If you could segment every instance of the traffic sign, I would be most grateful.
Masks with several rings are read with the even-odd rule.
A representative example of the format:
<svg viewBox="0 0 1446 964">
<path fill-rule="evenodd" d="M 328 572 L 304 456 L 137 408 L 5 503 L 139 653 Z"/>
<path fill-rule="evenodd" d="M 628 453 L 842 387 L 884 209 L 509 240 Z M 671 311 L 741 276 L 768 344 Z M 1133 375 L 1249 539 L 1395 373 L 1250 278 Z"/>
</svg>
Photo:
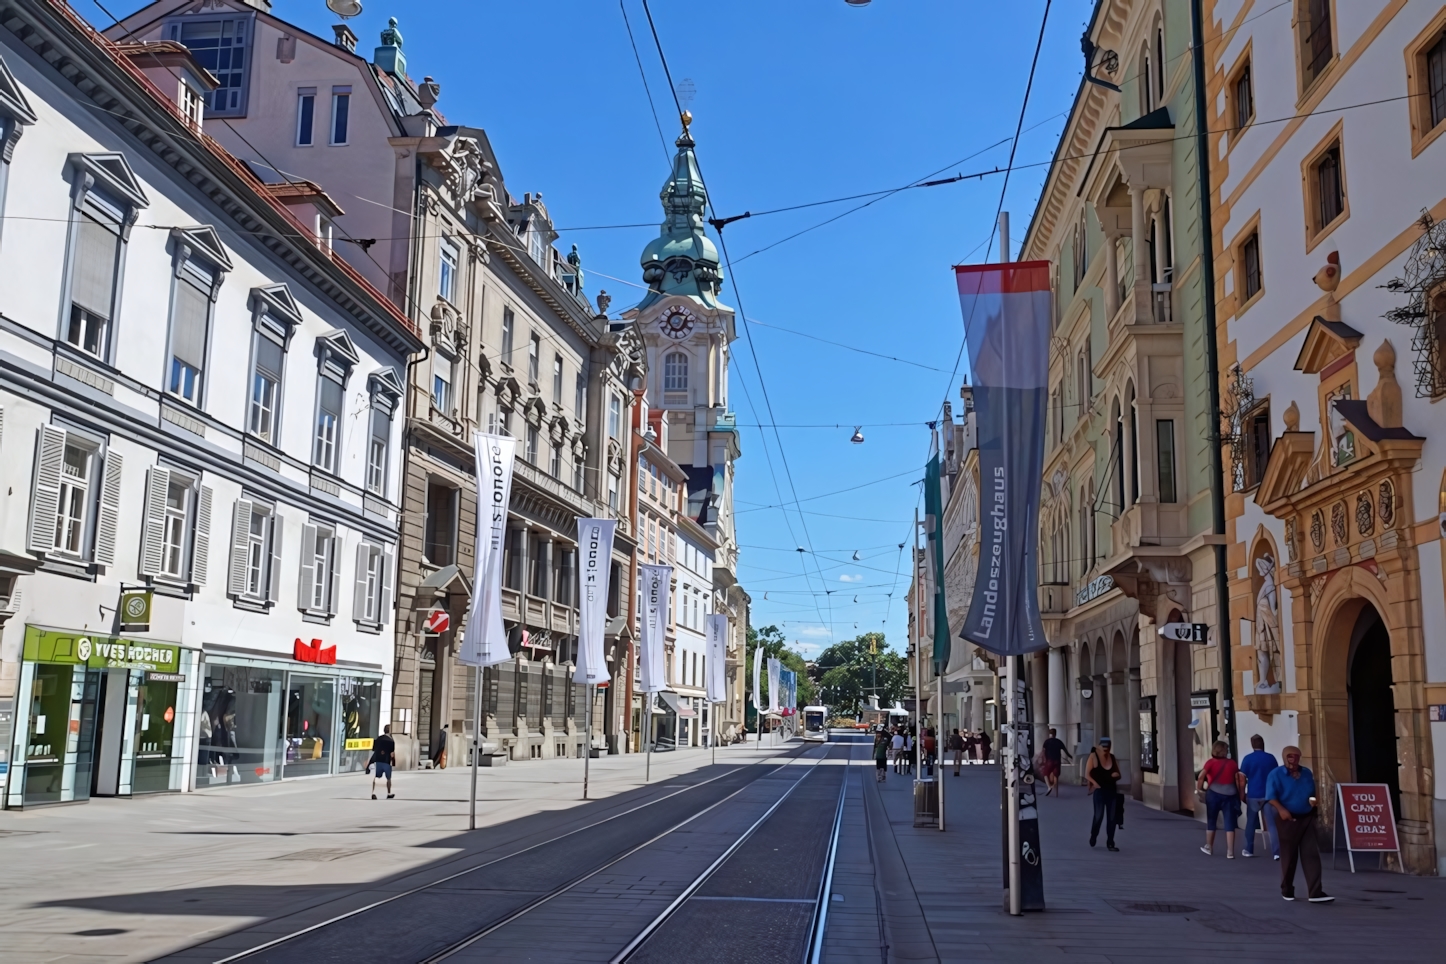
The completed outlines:
<svg viewBox="0 0 1446 964">
<path fill-rule="evenodd" d="M 427 632 L 433 634 L 445 633 L 450 626 L 450 615 L 446 610 L 436 609 L 429 613 L 424 625 Z"/>
<path fill-rule="evenodd" d="M 1164 638 L 1193 643 L 1205 643 L 1207 640 L 1209 625 L 1204 623 L 1173 622 L 1162 625 L 1159 630 L 1159 635 Z"/>
</svg>

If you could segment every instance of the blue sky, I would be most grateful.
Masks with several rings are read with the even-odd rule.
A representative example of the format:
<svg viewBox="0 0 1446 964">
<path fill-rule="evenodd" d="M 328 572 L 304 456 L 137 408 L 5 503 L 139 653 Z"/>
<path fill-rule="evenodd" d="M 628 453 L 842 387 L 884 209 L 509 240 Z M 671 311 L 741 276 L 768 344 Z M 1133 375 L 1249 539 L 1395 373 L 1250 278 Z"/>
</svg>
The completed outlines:
<svg viewBox="0 0 1446 964">
<path fill-rule="evenodd" d="M 929 439 L 926 426 L 946 397 L 958 400 L 959 375 L 949 379 L 963 335 L 951 264 L 983 261 L 1003 180 L 993 177 L 901 192 L 755 255 L 758 250 L 863 203 L 869 198 L 745 220 L 726 228 L 734 269 L 723 299 L 748 317 L 756 366 L 741 319 L 732 368 L 731 401 L 744 427 L 736 488 L 741 580 L 752 596 L 754 625 L 779 624 L 806 654 L 864 631 L 884 629 L 891 643 L 904 648 L 907 563 L 897 544 L 909 541 Z M 838 0 L 649 0 L 674 82 L 692 81 L 698 159 L 719 217 L 895 188 L 917 180 L 1006 167 L 1045 0 L 879 0 L 859 9 Z M 349 22 L 369 52 L 390 15 L 398 18 L 411 77 L 434 76 L 448 121 L 486 128 L 512 193 L 541 192 L 558 228 L 647 223 L 643 228 L 561 232 L 560 250 L 578 243 L 591 296 L 606 288 L 617 312 L 642 295 L 638 256 L 662 219 L 658 198 L 679 124 L 640 0 L 623 0 L 667 145 L 660 137 L 617 0 L 363 0 L 364 14 Z M 1080 78 L 1079 38 L 1090 12 L 1090 0 L 1054 0 L 1006 201 L 1017 249 Z M 324 37 L 336 19 L 321 0 L 275 0 L 273 13 Z M 73 0 L 100 27 L 111 21 L 87 0 Z M 813 340 L 833 341 L 915 363 L 907 365 Z M 122 17 L 144 3 L 109 0 L 105 8 Z M 850 444 L 854 425 L 863 425 L 864 444 Z"/>
</svg>

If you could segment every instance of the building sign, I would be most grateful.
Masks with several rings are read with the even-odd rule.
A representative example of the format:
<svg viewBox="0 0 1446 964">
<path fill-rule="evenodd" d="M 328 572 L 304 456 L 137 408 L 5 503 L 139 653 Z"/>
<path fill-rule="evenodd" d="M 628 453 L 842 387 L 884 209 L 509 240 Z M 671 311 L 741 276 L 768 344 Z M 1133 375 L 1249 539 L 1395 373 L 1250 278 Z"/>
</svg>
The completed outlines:
<svg viewBox="0 0 1446 964">
<path fill-rule="evenodd" d="M 1114 588 L 1115 584 L 1112 576 L 1106 574 L 1096 578 L 1077 591 L 1075 598 L 1075 606 L 1081 606 L 1103 595 Z"/>
<path fill-rule="evenodd" d="M 450 615 L 446 610 L 436 609 L 430 612 L 425 622 L 425 631 L 432 634 L 440 634 L 446 632 L 450 626 Z"/>
<path fill-rule="evenodd" d="M 1393 809 L 1388 786 L 1384 784 L 1338 784 L 1338 794 L 1348 849 L 1355 852 L 1390 852 L 1399 850 Z"/>
<path fill-rule="evenodd" d="M 121 593 L 119 607 L 121 627 L 122 631 L 139 632 L 149 632 L 152 611 L 153 595 L 150 590 L 130 590 Z"/>
<path fill-rule="evenodd" d="M 146 672 L 146 682 L 184 682 L 186 678 L 185 674 L 179 673 L 153 672 Z"/>
<path fill-rule="evenodd" d="M 373 738 L 347 738 L 345 741 L 345 751 L 351 751 L 372 750 Z"/>
<path fill-rule="evenodd" d="M 1192 643 L 1203 643 L 1207 641 L 1209 625 L 1204 623 L 1173 622 L 1162 625 L 1159 630 L 1159 635 L 1164 638 Z"/>
<path fill-rule="evenodd" d="M 90 635 L 63 630 L 49 630 L 27 625 L 24 646 L 24 659 L 28 661 L 85 665 L 91 668 L 127 668 L 174 673 L 179 667 L 179 647 L 163 643 L 129 640 L 108 636 Z"/>
<path fill-rule="evenodd" d="M 294 659 L 301 662 L 325 665 L 334 665 L 336 661 L 336 646 L 323 647 L 321 639 L 312 639 L 309 645 L 296 637 L 294 644 Z"/>
<path fill-rule="evenodd" d="M 1446 705 L 1438 704 L 1433 704 L 1428 706 L 1428 714 L 1429 722 L 1446 722 Z"/>
</svg>

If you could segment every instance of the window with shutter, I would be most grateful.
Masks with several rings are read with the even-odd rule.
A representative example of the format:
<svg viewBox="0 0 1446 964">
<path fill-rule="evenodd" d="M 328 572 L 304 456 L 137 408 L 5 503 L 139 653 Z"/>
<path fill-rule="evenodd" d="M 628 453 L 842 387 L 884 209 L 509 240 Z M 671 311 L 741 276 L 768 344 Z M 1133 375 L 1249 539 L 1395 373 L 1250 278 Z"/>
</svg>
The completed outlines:
<svg viewBox="0 0 1446 964">
<path fill-rule="evenodd" d="M 376 619 L 379 625 L 384 625 L 390 620 L 393 607 L 394 593 L 393 582 L 395 578 L 394 549 L 390 546 L 384 546 L 382 554 L 379 582 L 380 586 L 379 602 Z"/>
<path fill-rule="evenodd" d="M 316 551 L 318 539 L 318 527 L 310 522 L 304 525 L 301 545 L 298 588 L 298 609 L 308 612 L 315 610 L 314 600 L 316 579 Z"/>
<path fill-rule="evenodd" d="M 107 451 L 104 458 L 104 472 L 101 490 L 96 531 L 94 558 L 98 564 L 108 566 L 114 565 L 120 505 L 123 458 L 119 452 Z"/>
<path fill-rule="evenodd" d="M 253 503 L 245 498 L 235 501 L 233 512 L 233 523 L 227 589 L 228 596 L 237 597 L 253 596 L 251 574 L 252 551 L 251 538 L 253 519 Z"/>
<path fill-rule="evenodd" d="M 250 434 L 263 441 L 272 444 L 277 444 L 284 352 L 281 344 L 265 333 L 259 331 L 254 334 L 253 365 L 247 429 Z"/>
<path fill-rule="evenodd" d="M 205 367 L 207 336 L 211 301 L 209 292 L 202 290 L 188 277 L 191 269 L 187 268 L 175 283 L 171 337 L 171 356 L 168 387 L 170 393 L 194 405 L 200 404 L 202 375 Z"/>
<path fill-rule="evenodd" d="M 164 546 L 166 531 L 166 506 L 170 483 L 170 470 L 158 466 L 149 470 L 143 521 L 140 571 L 141 575 L 153 577 L 161 574 L 164 556 Z"/>
<path fill-rule="evenodd" d="M 106 223 L 88 213 L 82 213 L 76 225 L 72 257 L 71 302 L 66 339 L 72 346 L 103 360 L 108 352 L 109 325 L 113 310 L 121 240 L 118 225 Z"/>
<path fill-rule="evenodd" d="M 369 579 L 372 548 L 362 541 L 357 547 L 352 616 L 353 620 L 360 623 L 371 622 L 371 608 L 369 597 L 375 592 L 375 587 Z"/>
<path fill-rule="evenodd" d="M 325 611 L 328 616 L 333 616 L 337 613 L 340 594 L 341 568 L 341 538 L 333 531 L 327 535 L 327 559 L 329 571 L 329 577 L 324 584 L 324 590 L 326 594 Z"/>
<path fill-rule="evenodd" d="M 319 378 L 316 426 L 313 459 L 314 465 L 328 472 L 336 472 L 339 458 L 340 429 L 344 400 L 342 384 L 322 374 Z"/>
<path fill-rule="evenodd" d="M 38 432 L 35 474 L 31 502 L 31 516 L 28 537 L 28 550 L 34 553 L 46 553 L 52 551 L 55 545 L 54 530 L 60 503 L 62 477 L 66 443 L 66 431 L 44 424 Z"/>
<path fill-rule="evenodd" d="M 209 486 L 200 486 L 195 498 L 196 508 L 192 545 L 190 573 L 190 582 L 195 585 L 204 585 L 208 580 L 210 527 L 214 494 Z"/>
<path fill-rule="evenodd" d="M 268 603 L 277 603 L 280 599 L 280 584 L 282 548 L 284 544 L 283 533 L 283 518 L 278 512 L 272 511 L 270 518 L 269 547 L 270 553 L 269 574 L 269 586 L 266 597 Z"/>
</svg>

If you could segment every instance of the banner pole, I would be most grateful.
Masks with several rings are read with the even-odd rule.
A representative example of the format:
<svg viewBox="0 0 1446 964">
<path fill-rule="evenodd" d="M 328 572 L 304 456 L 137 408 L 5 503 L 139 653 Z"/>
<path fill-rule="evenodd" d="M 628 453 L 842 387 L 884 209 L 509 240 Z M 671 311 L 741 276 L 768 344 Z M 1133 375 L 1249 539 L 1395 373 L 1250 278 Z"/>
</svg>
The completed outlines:
<svg viewBox="0 0 1446 964">
<path fill-rule="evenodd" d="M 938 790 L 939 813 L 938 818 L 938 828 L 941 832 L 945 830 L 944 782 L 942 778 L 943 774 L 943 731 L 942 722 L 944 718 L 943 707 L 943 689 L 944 677 L 942 671 L 938 678 L 937 696 L 938 700 L 938 709 L 936 713 L 935 760 L 935 780 Z"/>
<path fill-rule="evenodd" d="M 645 748 L 645 783 L 650 782 L 650 771 L 651 749 L 653 743 L 652 720 L 653 701 L 656 695 L 650 692 L 647 696 L 647 705 L 645 709 L 644 737 L 646 741 Z"/>
<path fill-rule="evenodd" d="M 476 830 L 476 812 L 478 769 L 479 765 L 482 688 L 482 668 L 474 665 L 474 676 L 475 712 L 472 757 L 469 817 L 469 830 Z"/>
<path fill-rule="evenodd" d="M 1013 655 L 1004 657 L 1007 666 L 1006 673 L 1005 716 L 1006 724 L 1005 753 L 1008 819 L 1007 826 L 1009 847 L 1008 868 L 1009 892 L 1009 915 L 1016 916 L 1022 915 L 1020 886 L 1019 807 L 1018 789 L 1016 780 L 1017 770 L 1018 740 L 1016 706 L 1016 659 Z"/>
<path fill-rule="evenodd" d="M 585 710 L 584 778 L 583 785 L 583 799 L 588 800 L 588 793 L 592 737 L 591 728 L 593 705 L 593 684 L 589 683 L 586 686 L 587 704 Z"/>
</svg>

